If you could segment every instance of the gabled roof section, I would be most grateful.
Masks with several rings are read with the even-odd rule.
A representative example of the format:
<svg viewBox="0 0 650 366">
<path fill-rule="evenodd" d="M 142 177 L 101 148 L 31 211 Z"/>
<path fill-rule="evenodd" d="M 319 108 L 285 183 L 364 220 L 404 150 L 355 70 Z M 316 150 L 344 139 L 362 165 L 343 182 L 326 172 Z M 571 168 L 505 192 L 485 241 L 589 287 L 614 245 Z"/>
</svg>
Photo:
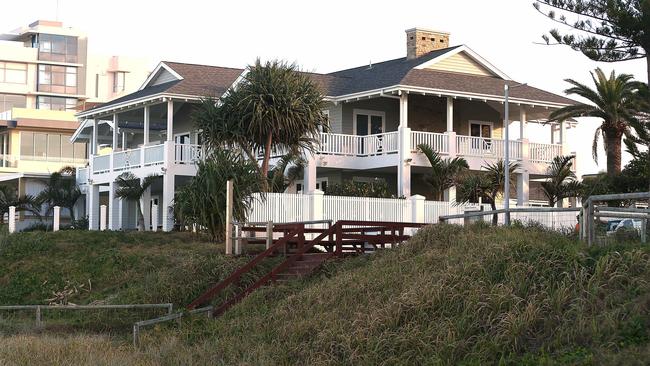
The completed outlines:
<svg viewBox="0 0 650 366">
<path fill-rule="evenodd" d="M 118 105 L 124 105 L 130 102 L 146 100 L 160 96 L 177 96 L 193 98 L 212 97 L 218 98 L 229 89 L 242 73 L 243 69 L 162 61 L 139 90 L 88 110 L 82 112 L 77 115 L 83 117 L 98 111 L 102 111 Z"/>
<path fill-rule="evenodd" d="M 512 80 L 508 76 L 475 52 L 466 45 L 462 45 L 452 49 L 447 52 L 416 66 L 415 69 L 430 69 L 453 72 L 474 74 L 483 75 L 491 75 L 506 80 Z M 480 72 L 474 72 L 470 69 L 473 68 Z M 456 65 L 451 64 L 451 60 L 455 61 Z"/>
</svg>

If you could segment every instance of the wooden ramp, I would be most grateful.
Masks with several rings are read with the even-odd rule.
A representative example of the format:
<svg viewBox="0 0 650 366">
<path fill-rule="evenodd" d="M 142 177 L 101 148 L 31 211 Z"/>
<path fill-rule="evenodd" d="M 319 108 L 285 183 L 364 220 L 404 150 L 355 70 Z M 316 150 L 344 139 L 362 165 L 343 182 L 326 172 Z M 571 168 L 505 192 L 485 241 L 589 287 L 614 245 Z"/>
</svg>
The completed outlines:
<svg viewBox="0 0 650 366">
<path fill-rule="evenodd" d="M 204 293 L 186 307 L 191 310 L 210 302 L 218 296 L 229 286 L 236 283 L 246 274 L 252 270 L 267 258 L 280 255 L 286 258 L 274 268 L 251 285 L 233 297 L 214 307 L 214 316 L 219 316 L 235 304 L 259 287 L 272 283 L 288 281 L 311 274 L 316 270 L 326 261 L 332 258 L 361 254 L 380 249 L 392 247 L 410 238 L 408 230 L 415 229 L 425 224 L 385 222 L 351 221 L 339 221 L 325 228 L 314 228 L 306 227 L 309 223 L 298 223 L 278 224 L 273 226 L 273 232 L 280 233 L 278 239 L 273 239 L 272 244 L 266 250 L 254 257 L 251 261 L 234 272 L 222 281 L 212 286 Z M 242 231 L 267 231 L 263 228 L 246 227 Z M 265 238 L 248 238 L 249 242 L 266 242 Z"/>
</svg>

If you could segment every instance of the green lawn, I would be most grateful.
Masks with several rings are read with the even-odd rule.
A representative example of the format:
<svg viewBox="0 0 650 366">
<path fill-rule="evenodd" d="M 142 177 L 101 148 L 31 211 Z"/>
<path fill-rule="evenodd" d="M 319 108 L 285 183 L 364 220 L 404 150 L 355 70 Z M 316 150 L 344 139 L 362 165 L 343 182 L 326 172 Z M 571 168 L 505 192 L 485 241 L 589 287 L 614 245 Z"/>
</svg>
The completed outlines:
<svg viewBox="0 0 650 366">
<path fill-rule="evenodd" d="M 510 228 L 435 226 L 423 230 L 408 243 L 394 250 L 328 264 L 319 275 L 293 285 L 262 288 L 217 320 L 189 319 L 180 324 L 144 330 L 140 350 L 131 349 L 127 339 L 94 334 L 54 335 L 19 335 L 0 337 L 0 362 L 47 363 L 52 357 L 65 364 L 265 364 L 333 365 L 496 364 L 568 364 L 645 364 L 650 357 L 650 258 L 648 248 L 633 244 L 588 250 L 571 238 L 533 228 Z M 221 257 L 208 243 L 192 242 L 184 235 L 82 233 L 34 234 L 33 245 L 25 237 L 0 249 L 0 268 L 29 273 L 29 269 L 46 272 L 29 276 L 35 279 L 23 282 L 36 293 L 21 290 L 20 281 L 5 273 L 0 284 L 12 290 L 0 297 L 2 303 L 42 299 L 39 284 L 45 278 L 84 280 L 90 276 L 99 283 L 97 292 L 83 295 L 86 300 L 110 298 L 116 302 L 185 302 L 197 294 L 215 277 L 220 277 L 244 260 Z"/>
</svg>

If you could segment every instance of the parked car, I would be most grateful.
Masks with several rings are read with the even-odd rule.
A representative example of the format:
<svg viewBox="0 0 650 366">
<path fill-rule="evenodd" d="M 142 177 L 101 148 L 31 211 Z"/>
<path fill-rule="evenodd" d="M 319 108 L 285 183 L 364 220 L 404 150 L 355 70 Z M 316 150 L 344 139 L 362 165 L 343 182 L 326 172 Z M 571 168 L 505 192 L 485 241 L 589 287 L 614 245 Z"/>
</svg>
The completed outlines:
<svg viewBox="0 0 650 366">
<path fill-rule="evenodd" d="M 607 235 L 613 235 L 616 231 L 624 229 L 634 229 L 640 233 L 642 229 L 642 220 L 636 219 L 621 219 L 623 220 L 612 220 L 608 222 L 608 228 Z M 610 232 L 610 224 L 616 221 L 618 222 Z"/>
</svg>

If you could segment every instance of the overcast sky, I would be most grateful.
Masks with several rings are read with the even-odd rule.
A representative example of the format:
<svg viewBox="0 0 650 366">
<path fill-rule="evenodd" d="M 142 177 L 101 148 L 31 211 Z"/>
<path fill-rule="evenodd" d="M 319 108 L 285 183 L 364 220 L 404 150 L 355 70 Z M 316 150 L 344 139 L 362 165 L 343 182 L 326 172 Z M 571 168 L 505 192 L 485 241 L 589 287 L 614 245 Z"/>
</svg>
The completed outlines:
<svg viewBox="0 0 650 366">
<path fill-rule="evenodd" d="M 569 78 L 590 83 L 589 71 L 599 66 L 608 72 L 615 68 L 618 72 L 633 73 L 639 80 L 646 81 L 645 61 L 632 61 L 613 64 L 596 63 L 565 47 L 538 45 L 542 34 L 556 25 L 535 11 L 530 0 L 380 1 L 304 1 L 215 1 L 185 0 L 181 1 L 123 0 L 100 1 L 88 0 L 58 0 L 58 17 L 65 25 L 81 29 L 88 34 L 90 52 L 141 57 L 150 60 L 153 66 L 159 59 L 224 66 L 241 67 L 253 62 L 258 55 L 264 59 L 280 58 L 296 62 L 308 71 L 327 72 L 405 56 L 405 30 L 416 26 L 451 32 L 451 45 L 466 44 L 515 80 L 561 94 L 567 85 L 562 79 Z M 54 19 L 57 15 L 57 0 L 23 0 L 4 4 L 0 22 L 7 32 L 38 19 Z M 569 143 L 578 154 L 580 175 L 605 169 L 604 158 L 596 165 L 591 158 L 591 140 L 598 121 L 582 120 L 578 129 L 569 132 Z M 545 129 L 531 129 L 531 141 L 548 142 L 549 134 Z M 518 128 L 513 124 L 515 138 Z"/>
</svg>

